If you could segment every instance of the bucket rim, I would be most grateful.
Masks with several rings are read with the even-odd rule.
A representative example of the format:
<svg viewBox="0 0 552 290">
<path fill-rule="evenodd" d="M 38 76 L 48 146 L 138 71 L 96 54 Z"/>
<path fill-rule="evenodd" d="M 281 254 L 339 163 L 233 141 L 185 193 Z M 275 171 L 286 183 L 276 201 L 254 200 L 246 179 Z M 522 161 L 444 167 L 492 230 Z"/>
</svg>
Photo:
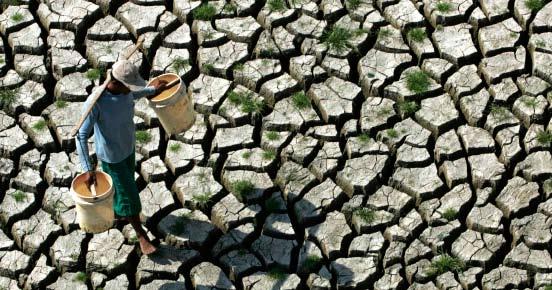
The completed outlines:
<svg viewBox="0 0 552 290">
<path fill-rule="evenodd" d="M 81 173 L 74 177 L 71 183 L 70 191 L 72 195 L 84 201 L 92 203 L 104 200 L 106 198 L 112 193 L 113 189 L 113 181 L 110 175 L 102 171 L 95 171 L 96 174 L 100 174 L 105 176 L 108 181 L 109 185 L 109 188 L 102 194 L 95 197 L 83 196 L 79 194 L 75 189 L 74 191 L 74 186 L 76 181 L 79 177 L 84 175 L 86 172 Z"/>
<path fill-rule="evenodd" d="M 180 79 L 179 83 L 176 85 L 174 85 L 178 88 L 176 90 L 177 92 L 181 89 L 183 82 L 182 78 L 177 74 L 171 72 L 165 73 L 164 73 L 155 77 L 148 81 L 147 86 L 149 86 L 153 81 L 154 80 L 164 76 L 176 76 L 176 78 Z M 172 95 L 171 97 L 165 98 L 160 100 L 148 99 L 149 102 L 156 105 L 163 105 L 173 103 L 170 101 L 168 101 L 174 97 Z"/>
</svg>

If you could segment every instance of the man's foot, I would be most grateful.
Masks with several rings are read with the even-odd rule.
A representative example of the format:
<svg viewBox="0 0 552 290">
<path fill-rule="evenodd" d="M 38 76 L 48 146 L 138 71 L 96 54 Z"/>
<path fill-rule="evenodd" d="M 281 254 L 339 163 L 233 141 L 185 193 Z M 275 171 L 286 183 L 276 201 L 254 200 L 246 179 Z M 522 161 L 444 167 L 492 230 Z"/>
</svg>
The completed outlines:
<svg viewBox="0 0 552 290">
<path fill-rule="evenodd" d="M 144 238 L 140 238 L 140 246 L 141 252 L 145 255 L 149 255 L 155 253 L 157 250 L 157 248 L 149 241 Z"/>
</svg>

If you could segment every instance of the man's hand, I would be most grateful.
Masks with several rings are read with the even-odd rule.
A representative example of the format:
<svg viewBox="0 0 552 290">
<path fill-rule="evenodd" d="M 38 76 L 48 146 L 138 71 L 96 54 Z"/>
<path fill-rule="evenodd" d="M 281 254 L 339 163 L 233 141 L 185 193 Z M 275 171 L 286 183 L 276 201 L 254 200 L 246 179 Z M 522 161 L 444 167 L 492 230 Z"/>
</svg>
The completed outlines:
<svg viewBox="0 0 552 290">
<path fill-rule="evenodd" d="M 85 184 L 88 186 L 89 190 L 94 183 L 95 186 L 97 182 L 96 178 L 96 174 L 95 171 L 89 171 L 85 173 Z"/>
<path fill-rule="evenodd" d="M 166 84 L 167 86 L 168 82 L 164 80 L 163 80 L 156 79 L 152 81 L 151 86 L 153 86 L 156 90 L 155 95 L 159 94 L 161 92 L 166 89 Z"/>
</svg>

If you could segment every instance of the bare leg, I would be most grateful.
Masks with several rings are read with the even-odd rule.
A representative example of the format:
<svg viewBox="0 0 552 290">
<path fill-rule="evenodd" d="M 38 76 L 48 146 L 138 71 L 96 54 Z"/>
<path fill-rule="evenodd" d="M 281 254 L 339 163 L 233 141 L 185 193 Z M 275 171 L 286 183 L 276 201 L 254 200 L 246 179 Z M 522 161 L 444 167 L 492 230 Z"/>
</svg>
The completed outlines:
<svg viewBox="0 0 552 290">
<path fill-rule="evenodd" d="M 154 253 L 157 249 L 151 242 L 148 237 L 147 234 L 142 227 L 139 216 L 137 215 L 135 216 L 127 217 L 126 220 L 130 222 L 134 229 L 136 233 L 139 240 L 140 246 L 140 248 L 143 254 L 148 255 Z"/>
</svg>

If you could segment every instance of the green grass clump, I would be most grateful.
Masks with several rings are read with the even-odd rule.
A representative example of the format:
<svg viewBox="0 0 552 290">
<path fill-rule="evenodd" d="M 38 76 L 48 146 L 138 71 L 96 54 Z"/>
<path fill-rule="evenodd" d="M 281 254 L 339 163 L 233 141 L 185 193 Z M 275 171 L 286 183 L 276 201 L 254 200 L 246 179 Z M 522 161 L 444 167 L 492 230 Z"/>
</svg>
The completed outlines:
<svg viewBox="0 0 552 290">
<path fill-rule="evenodd" d="M 270 269 L 267 274 L 268 274 L 269 278 L 273 279 L 274 280 L 283 280 L 286 276 L 286 272 L 280 267 L 275 266 Z"/>
<path fill-rule="evenodd" d="M 425 30 L 421 28 L 414 28 L 408 31 L 408 37 L 414 41 L 417 42 L 422 42 L 427 38 L 427 34 Z"/>
<path fill-rule="evenodd" d="M 178 57 L 174 59 L 172 65 L 173 69 L 178 73 L 180 73 L 186 69 L 190 66 L 189 62 L 190 61 L 181 57 Z"/>
<path fill-rule="evenodd" d="M 277 198 L 273 197 L 267 200 L 266 199 L 265 206 L 266 210 L 270 213 L 272 213 L 276 212 L 279 208 L 280 207 Z"/>
<path fill-rule="evenodd" d="M 15 101 L 17 94 L 17 90 L 15 89 L 0 89 L 0 102 L 5 105 L 9 105 L 13 103 Z"/>
<path fill-rule="evenodd" d="M 102 71 L 99 69 L 95 68 L 93 69 L 89 69 L 86 73 L 85 77 L 88 79 L 93 81 L 96 80 L 100 79 L 101 75 L 102 75 Z"/>
<path fill-rule="evenodd" d="M 416 112 L 419 108 L 418 104 L 416 102 L 412 101 L 403 101 L 398 103 L 398 107 L 400 111 L 406 115 L 410 115 Z"/>
<path fill-rule="evenodd" d="M 552 132 L 551 132 L 547 130 L 543 131 L 539 131 L 536 136 L 538 144 L 547 144 L 551 142 L 552 142 Z"/>
<path fill-rule="evenodd" d="M 499 119 L 497 120 L 502 121 L 508 118 L 508 109 L 502 106 L 499 106 L 494 104 L 491 106 L 491 110 L 490 113 L 493 117 Z"/>
<path fill-rule="evenodd" d="M 451 256 L 447 254 L 442 254 L 438 259 L 434 260 L 431 264 L 427 274 L 433 277 L 438 276 L 445 273 L 449 271 L 456 273 L 462 272 L 465 266 L 463 262 L 459 258 Z"/>
<path fill-rule="evenodd" d="M 268 0 L 267 3 L 268 7 L 270 11 L 278 12 L 286 10 L 286 6 L 284 0 Z"/>
<path fill-rule="evenodd" d="M 452 9 L 453 8 L 451 3 L 447 2 L 446 2 L 441 1 L 436 4 L 436 9 L 440 12 L 447 13 L 445 12 L 450 12 Z"/>
<path fill-rule="evenodd" d="M 406 82 L 407 88 L 411 91 L 415 93 L 422 93 L 427 91 L 430 85 L 430 79 L 428 75 L 424 72 L 422 71 L 415 71 L 407 74 L 406 78 Z"/>
<path fill-rule="evenodd" d="M 370 139 L 369 135 L 365 133 L 363 133 L 358 136 L 358 140 L 362 143 L 368 143 Z"/>
<path fill-rule="evenodd" d="M 236 11 L 236 6 L 234 4 L 230 3 L 226 3 L 223 7 L 223 9 L 226 13 L 227 12 L 231 13 Z"/>
<path fill-rule="evenodd" d="M 524 1 L 526 8 L 527 8 L 532 11 L 538 11 L 544 7 L 545 3 L 545 1 L 543 0 L 525 0 L 525 3 Z"/>
<path fill-rule="evenodd" d="M 187 223 L 188 223 L 190 217 L 190 213 L 182 213 L 171 226 L 170 229 L 171 233 L 173 233 L 177 235 L 179 235 L 185 232 L 185 228 Z"/>
<path fill-rule="evenodd" d="M 442 217 L 445 219 L 449 221 L 455 220 L 458 214 L 458 211 L 456 209 L 452 208 L 448 208 L 443 212 Z"/>
<path fill-rule="evenodd" d="M 296 92 L 291 96 L 294 107 L 300 110 L 303 110 L 311 107 L 311 103 L 309 98 L 308 98 L 304 92 Z"/>
<path fill-rule="evenodd" d="M 271 141 L 279 140 L 280 138 L 280 134 L 279 136 L 278 132 L 274 131 L 269 131 L 265 133 L 266 138 Z"/>
<path fill-rule="evenodd" d="M 384 28 L 382 28 L 378 30 L 378 38 L 385 38 L 391 36 L 392 33 L 390 29 Z"/>
<path fill-rule="evenodd" d="M 88 279 L 86 273 L 82 272 L 77 272 L 74 277 L 73 280 L 76 281 L 83 283 L 86 283 Z"/>
<path fill-rule="evenodd" d="M 149 132 L 145 131 L 136 131 L 135 135 L 136 139 L 137 142 L 141 144 L 150 142 L 152 140 L 152 136 Z"/>
<path fill-rule="evenodd" d="M 234 65 L 234 70 L 241 71 L 245 70 L 243 69 L 245 68 L 243 63 L 238 63 Z"/>
<path fill-rule="evenodd" d="M 217 12 L 215 7 L 212 5 L 207 3 L 203 3 L 193 11 L 193 18 L 196 19 L 200 20 L 209 21 L 215 16 Z"/>
<path fill-rule="evenodd" d="M 324 32 L 322 36 L 321 40 L 326 46 L 330 50 L 334 50 L 339 53 L 343 52 L 346 48 L 351 47 L 350 39 L 352 38 L 353 34 L 348 29 L 341 27 L 337 26 L 333 26 L 330 30 Z"/>
<path fill-rule="evenodd" d="M 249 151 L 242 153 L 242 158 L 247 159 L 249 159 L 251 157 L 252 153 Z"/>
<path fill-rule="evenodd" d="M 67 107 L 67 102 L 63 100 L 57 100 L 55 103 L 56 108 L 61 109 Z"/>
<path fill-rule="evenodd" d="M 194 195 L 193 194 L 192 200 L 201 208 L 205 208 L 207 205 L 211 200 L 211 193 L 202 193 L 204 194 Z"/>
<path fill-rule="evenodd" d="M 15 22 L 19 22 L 23 20 L 24 16 L 22 13 L 18 12 L 14 13 L 11 17 L 11 20 Z"/>
<path fill-rule="evenodd" d="M 0 64 L 4 64 L 5 62 L 5 61 L 4 57 L 0 55 Z"/>
<path fill-rule="evenodd" d="M 547 290 L 552 290 L 552 285 L 547 285 L 547 287 L 546 285 L 544 289 Z"/>
<path fill-rule="evenodd" d="M 169 150 L 174 153 L 179 152 L 181 148 L 181 144 L 177 143 L 174 143 L 169 146 Z"/>
<path fill-rule="evenodd" d="M 214 71 L 214 65 L 207 63 L 202 66 L 202 67 L 205 73 L 208 74 Z"/>
<path fill-rule="evenodd" d="M 247 180 L 237 180 L 239 181 L 235 181 L 232 185 L 232 191 L 238 196 L 242 198 L 253 193 L 255 189 L 255 185 L 249 181 Z"/>
<path fill-rule="evenodd" d="M 12 196 L 17 203 L 22 202 L 27 200 L 27 195 L 23 192 L 19 190 L 14 191 L 16 192 L 11 193 Z"/>
<path fill-rule="evenodd" d="M 309 272 L 313 272 L 317 270 L 317 269 L 320 264 L 321 258 L 318 256 L 313 255 L 310 255 L 304 260 L 303 265 L 304 269 L 305 269 Z"/>
<path fill-rule="evenodd" d="M 537 40 L 536 42 L 535 40 L 535 45 L 540 48 L 542 48 L 546 47 L 546 42 L 542 40 Z"/>
<path fill-rule="evenodd" d="M 533 97 L 525 96 L 526 97 L 522 97 L 521 100 L 525 106 L 526 105 L 528 107 L 534 108 L 536 107 L 538 103 L 537 99 Z"/>
<path fill-rule="evenodd" d="M 266 160 L 273 160 L 275 158 L 276 152 L 273 150 L 265 150 L 262 154 L 262 158 Z"/>
<path fill-rule="evenodd" d="M 361 2 L 361 0 L 347 0 L 348 5 L 350 9 L 354 10 L 358 8 L 360 6 Z"/>
<path fill-rule="evenodd" d="M 40 120 L 36 122 L 32 125 L 32 128 L 37 131 L 41 131 L 45 129 L 47 126 L 47 125 L 46 121 L 41 119 L 42 120 Z"/>
<path fill-rule="evenodd" d="M 388 129 L 387 128 L 386 133 L 390 138 L 397 138 L 399 136 L 398 131 L 397 131 L 394 129 Z"/>
<path fill-rule="evenodd" d="M 375 219 L 375 213 L 372 209 L 366 208 L 358 208 L 354 210 L 353 214 L 357 216 L 363 221 L 367 223 L 372 223 Z"/>
<path fill-rule="evenodd" d="M 252 93 L 246 94 L 248 93 L 240 93 L 233 91 L 228 94 L 228 98 L 231 103 L 235 105 L 239 105 L 242 112 L 247 113 L 260 113 L 264 110 L 265 104 L 262 99 L 254 99 Z"/>
</svg>

